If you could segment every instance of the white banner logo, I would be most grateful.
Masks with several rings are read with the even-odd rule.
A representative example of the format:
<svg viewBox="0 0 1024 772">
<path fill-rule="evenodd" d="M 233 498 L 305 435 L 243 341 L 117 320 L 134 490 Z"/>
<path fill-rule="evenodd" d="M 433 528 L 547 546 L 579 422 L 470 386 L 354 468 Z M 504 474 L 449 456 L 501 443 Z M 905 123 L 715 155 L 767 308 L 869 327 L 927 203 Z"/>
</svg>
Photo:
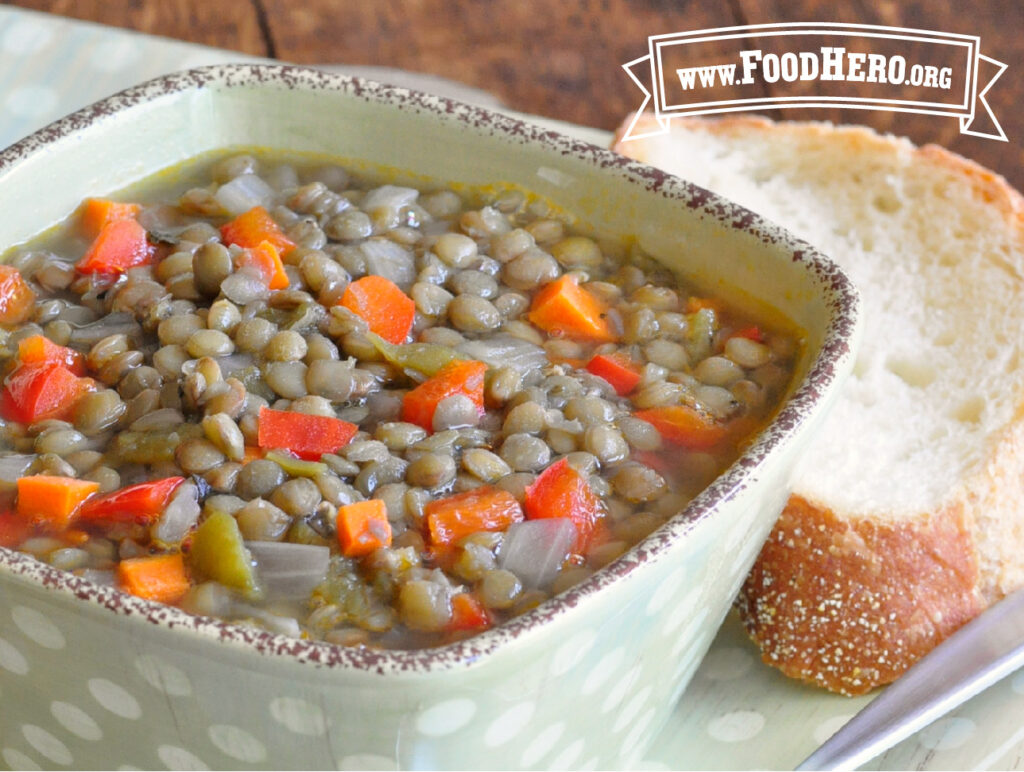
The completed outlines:
<svg viewBox="0 0 1024 772">
<path fill-rule="evenodd" d="M 979 36 L 869 25 L 817 23 L 793 23 L 744 26 L 650 36 L 648 54 L 622 66 L 646 96 L 637 116 L 652 102 L 660 133 L 668 130 L 671 117 L 797 107 L 835 107 L 894 111 L 958 117 L 962 134 L 1008 141 L 984 96 L 1008 66 L 980 53 Z M 979 104 L 992 126 L 987 130 L 972 127 Z M 979 68 L 989 69 L 988 82 L 979 90 Z M 651 134 L 634 134 L 635 118 L 623 138 L 628 140 Z"/>
</svg>

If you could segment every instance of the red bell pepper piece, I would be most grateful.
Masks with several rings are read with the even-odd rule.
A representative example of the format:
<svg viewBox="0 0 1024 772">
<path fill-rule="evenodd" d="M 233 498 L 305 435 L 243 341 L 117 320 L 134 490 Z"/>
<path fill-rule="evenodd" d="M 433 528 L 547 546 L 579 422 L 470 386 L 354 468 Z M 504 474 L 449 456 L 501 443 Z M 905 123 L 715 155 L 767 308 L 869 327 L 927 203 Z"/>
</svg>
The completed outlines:
<svg viewBox="0 0 1024 772">
<path fill-rule="evenodd" d="M 563 458 L 550 466 L 541 473 L 532 485 L 527 488 L 524 506 L 527 519 L 569 517 L 576 526 L 577 538 L 574 551 L 581 554 L 587 551 L 598 523 L 602 521 L 606 513 L 603 502 L 590 486 L 588 481 Z"/>
<path fill-rule="evenodd" d="M 599 376 L 608 382 L 620 396 L 624 396 L 633 391 L 642 379 L 642 375 L 637 364 L 623 354 L 616 353 L 608 355 L 595 355 L 586 365 L 586 369 L 593 374 Z"/>
<path fill-rule="evenodd" d="M 403 421 L 415 423 L 428 431 L 432 431 L 434 414 L 439 403 L 445 398 L 461 394 L 469 398 L 476 406 L 479 416 L 484 414 L 484 378 L 487 368 L 485 363 L 477 361 L 453 361 L 444 366 L 432 377 L 407 393 L 403 399 L 402 416 Z"/>
<path fill-rule="evenodd" d="M 0 547 L 16 548 L 33 533 L 33 526 L 28 520 L 13 511 L 0 512 Z"/>
<path fill-rule="evenodd" d="M 65 364 L 44 364 L 21 365 L 8 376 L 0 403 L 0 413 L 4 418 L 30 424 L 48 418 L 64 418 L 70 413 L 79 398 L 94 387 L 93 379 L 77 377 Z"/>
<path fill-rule="evenodd" d="M 151 524 L 161 516 L 173 494 L 184 481 L 183 477 L 176 476 L 150 481 L 128 486 L 104 495 L 91 498 L 80 509 L 77 516 L 80 521 L 91 522 L 132 522 L 145 525 Z"/>
<path fill-rule="evenodd" d="M 359 429 L 356 425 L 333 417 L 278 410 L 264 407 L 259 411 L 258 428 L 258 443 L 260 448 L 289 450 L 305 460 L 318 460 L 322 454 L 334 453 L 349 442 Z"/>
<path fill-rule="evenodd" d="M 75 266 L 78 271 L 85 274 L 104 274 L 117 275 L 133 267 L 150 263 L 154 260 L 156 253 L 155 247 L 149 243 L 146 230 L 137 221 L 129 219 L 112 220 L 104 225 L 86 253 Z"/>
</svg>

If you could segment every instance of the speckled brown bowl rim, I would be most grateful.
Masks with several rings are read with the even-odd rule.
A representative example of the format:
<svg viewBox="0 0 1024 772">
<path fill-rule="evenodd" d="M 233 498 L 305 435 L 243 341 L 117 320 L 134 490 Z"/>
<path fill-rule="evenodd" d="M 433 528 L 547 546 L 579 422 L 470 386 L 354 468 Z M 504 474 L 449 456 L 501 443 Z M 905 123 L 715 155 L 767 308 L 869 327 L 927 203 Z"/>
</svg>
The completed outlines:
<svg viewBox="0 0 1024 772">
<path fill-rule="evenodd" d="M 493 653 L 568 613 L 603 589 L 621 582 L 649 562 L 655 561 L 699 522 L 714 516 L 720 505 L 745 487 L 754 470 L 798 432 L 803 421 L 816 412 L 823 397 L 833 389 L 850 358 L 859 323 L 860 299 L 849 277 L 819 251 L 763 218 L 700 187 L 597 146 L 516 119 L 448 99 L 299 66 L 246 64 L 204 67 L 164 76 L 128 89 L 75 112 L 38 131 L 0 153 L 0 173 L 85 128 L 156 98 L 197 89 L 263 88 L 321 90 L 420 113 L 514 144 L 532 144 L 560 155 L 575 157 L 603 170 L 619 184 L 635 184 L 689 208 L 791 253 L 824 293 L 832 315 L 819 353 L 802 383 L 746 452 L 681 512 L 617 560 L 570 590 L 521 616 L 468 639 L 429 650 L 387 650 L 342 647 L 323 642 L 301 640 L 186 612 L 125 594 L 112 587 L 101 586 L 49 566 L 25 554 L 0 548 L 0 571 L 128 617 L 137 617 L 172 631 L 188 631 L 210 641 L 245 647 L 263 655 L 344 671 L 425 674 L 479 666 Z"/>
</svg>

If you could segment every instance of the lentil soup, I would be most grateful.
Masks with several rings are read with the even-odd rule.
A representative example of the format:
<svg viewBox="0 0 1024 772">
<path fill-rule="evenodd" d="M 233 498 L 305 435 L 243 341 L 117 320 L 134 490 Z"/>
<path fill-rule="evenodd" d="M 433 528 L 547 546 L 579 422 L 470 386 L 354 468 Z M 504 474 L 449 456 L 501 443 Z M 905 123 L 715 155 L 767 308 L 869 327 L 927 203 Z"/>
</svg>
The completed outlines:
<svg viewBox="0 0 1024 772">
<path fill-rule="evenodd" d="M 343 645 L 413 648 L 445 644 L 519 615 L 601 569 L 674 515 L 730 463 L 775 410 L 791 379 L 800 341 L 793 332 L 694 291 L 636 249 L 587 236 L 560 213 L 516 190 L 488 194 L 382 184 L 338 166 L 250 152 L 197 161 L 177 182 L 164 177 L 113 199 L 88 199 L 63 227 L 28 246 L 11 249 L 0 269 L 0 417 L 0 543 L 97 582 L 188 611 Z"/>
</svg>

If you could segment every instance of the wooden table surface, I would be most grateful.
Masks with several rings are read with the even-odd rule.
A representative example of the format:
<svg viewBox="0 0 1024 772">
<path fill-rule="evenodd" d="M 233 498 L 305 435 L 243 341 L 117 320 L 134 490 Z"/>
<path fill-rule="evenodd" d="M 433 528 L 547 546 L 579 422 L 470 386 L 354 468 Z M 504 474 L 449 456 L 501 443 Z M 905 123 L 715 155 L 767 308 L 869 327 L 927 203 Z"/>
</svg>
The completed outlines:
<svg viewBox="0 0 1024 772">
<path fill-rule="evenodd" d="M 448 77 L 492 92 L 514 109 L 610 130 L 640 104 L 640 94 L 620 65 L 646 53 L 648 35 L 755 23 L 813 21 L 879 24 L 981 36 L 981 52 L 1010 66 L 989 93 L 989 101 L 1009 138 L 1007 143 L 961 135 L 956 119 L 859 110 L 788 110 L 765 114 L 786 119 L 824 119 L 867 123 L 879 129 L 908 136 L 918 143 L 935 142 L 991 167 L 1024 190 L 1024 113 L 1017 107 L 1024 99 L 1024 4 L 1019 0 L 977 0 L 972 4 L 942 0 L 854 0 L 839 4 L 812 0 L 566 0 L 562 2 L 532 0 L 227 0 L 15 0 L 8 4 L 298 63 L 332 63 L 391 66 Z"/>
</svg>

